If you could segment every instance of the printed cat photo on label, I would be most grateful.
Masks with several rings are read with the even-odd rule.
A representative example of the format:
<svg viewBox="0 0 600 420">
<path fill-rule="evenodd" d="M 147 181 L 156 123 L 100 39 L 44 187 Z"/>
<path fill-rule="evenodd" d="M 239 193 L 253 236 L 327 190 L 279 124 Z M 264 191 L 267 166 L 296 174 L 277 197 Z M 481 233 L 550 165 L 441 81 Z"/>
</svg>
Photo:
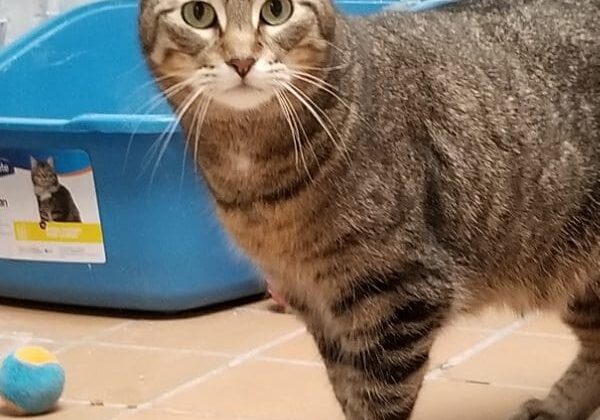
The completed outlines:
<svg viewBox="0 0 600 420">
<path fill-rule="evenodd" d="M 38 205 L 40 220 L 40 227 L 44 230 L 48 222 L 63 222 L 80 223 L 82 222 L 79 210 L 70 192 L 65 186 L 61 184 L 54 165 L 54 158 L 51 156 L 44 160 L 39 160 L 31 155 L 31 177 Z"/>
<path fill-rule="evenodd" d="M 70 263 L 102 264 L 106 262 L 100 216 L 94 180 L 94 173 L 91 161 L 87 151 L 79 149 L 34 149 L 0 148 L 0 259 Z"/>
</svg>

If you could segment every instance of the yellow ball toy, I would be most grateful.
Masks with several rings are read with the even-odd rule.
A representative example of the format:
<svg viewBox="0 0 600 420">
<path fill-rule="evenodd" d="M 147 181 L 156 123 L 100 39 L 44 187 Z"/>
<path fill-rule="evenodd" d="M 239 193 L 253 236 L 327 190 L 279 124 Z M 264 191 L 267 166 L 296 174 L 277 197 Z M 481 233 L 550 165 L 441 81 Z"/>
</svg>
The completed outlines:
<svg viewBox="0 0 600 420">
<path fill-rule="evenodd" d="M 20 348 L 7 356 L 0 367 L 0 395 L 8 405 L 10 411 L 19 415 L 32 415 L 45 413 L 52 410 L 63 392 L 65 379 L 64 371 L 53 354 L 42 347 L 29 346 Z"/>
</svg>

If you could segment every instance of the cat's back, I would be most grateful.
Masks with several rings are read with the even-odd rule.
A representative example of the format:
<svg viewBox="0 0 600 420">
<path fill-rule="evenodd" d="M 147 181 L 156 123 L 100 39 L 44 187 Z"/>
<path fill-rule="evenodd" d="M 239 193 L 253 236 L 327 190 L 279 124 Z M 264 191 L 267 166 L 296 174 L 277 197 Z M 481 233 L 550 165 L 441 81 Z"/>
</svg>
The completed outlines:
<svg viewBox="0 0 600 420">
<path fill-rule="evenodd" d="M 576 126 L 578 118 L 590 118 L 600 125 L 600 0 L 464 0 L 455 6 L 418 14 L 391 12 L 363 20 L 365 38 L 370 45 L 367 59 L 372 70 L 374 96 L 386 98 L 381 103 L 412 107 L 438 103 L 445 104 L 465 104 L 468 108 L 455 110 L 474 119 L 482 117 L 474 108 L 485 108 L 488 120 L 496 115 L 506 123 L 513 123 L 506 118 L 510 113 L 517 113 L 528 119 L 527 125 L 555 123 L 548 114 L 559 113 L 566 125 Z M 578 114 L 571 112 L 575 105 L 584 112 Z M 390 85 L 400 89 L 403 94 L 391 90 Z"/>
<path fill-rule="evenodd" d="M 395 62 L 400 66 L 408 64 L 426 66 L 455 63 L 460 66 L 477 66 L 483 69 L 499 68 L 517 63 L 525 67 L 539 67 L 547 71 L 558 80 L 574 72 L 580 72 L 583 66 L 587 66 L 590 73 L 597 72 L 600 61 L 600 0 L 463 0 L 456 5 L 423 13 L 411 14 L 390 12 L 368 18 L 365 22 L 365 29 L 373 45 L 371 59 Z"/>
<path fill-rule="evenodd" d="M 404 39 L 404 35 L 409 37 L 420 36 L 424 41 L 435 40 L 443 45 L 451 43 L 459 45 L 473 40 L 473 35 L 482 47 L 491 41 L 495 44 L 505 44 L 515 49 L 528 45 L 537 45 L 543 40 L 558 42 L 598 41 L 591 36 L 600 33 L 598 22 L 600 15 L 600 1 L 596 0 L 460 0 L 453 5 L 420 13 L 387 12 L 367 18 L 376 37 L 380 36 L 392 45 L 397 45 L 390 36 L 398 36 L 398 40 Z"/>
<path fill-rule="evenodd" d="M 355 138 L 361 160 L 384 160 L 380 156 L 394 156 L 393 165 L 399 174 L 410 174 L 420 189 L 424 225 L 435 233 L 436 240 L 461 255 L 465 253 L 483 266 L 508 268 L 531 266 L 537 255 L 548 255 L 556 251 L 547 249 L 580 217 L 571 215 L 588 210 L 588 191 L 600 191 L 600 97 L 600 0 L 468 0 L 456 7 L 418 14 L 387 13 L 362 20 L 363 60 L 368 70 L 368 83 L 362 84 L 366 98 L 375 98 L 362 108 L 377 129 L 376 135 Z M 386 153 L 374 154 L 373 141 Z M 568 244 L 561 243 L 555 246 L 567 254 Z"/>
</svg>

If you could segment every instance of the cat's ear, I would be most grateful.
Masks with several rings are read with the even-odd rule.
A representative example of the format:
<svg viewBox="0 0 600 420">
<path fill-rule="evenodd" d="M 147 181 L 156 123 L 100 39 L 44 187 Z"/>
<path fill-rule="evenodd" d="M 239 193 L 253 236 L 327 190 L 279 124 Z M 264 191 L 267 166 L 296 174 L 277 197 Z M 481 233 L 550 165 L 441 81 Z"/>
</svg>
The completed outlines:
<svg viewBox="0 0 600 420">
<path fill-rule="evenodd" d="M 51 167 L 54 168 L 54 160 L 52 156 L 51 156 L 46 159 L 46 163 Z"/>
<path fill-rule="evenodd" d="M 143 50 L 147 55 L 151 54 L 157 41 L 157 37 L 156 34 L 158 30 L 156 11 L 161 0 L 141 0 L 138 17 L 138 21 L 139 33 Z"/>
<path fill-rule="evenodd" d="M 31 168 L 32 170 L 37 168 L 38 164 L 38 161 L 34 158 L 36 157 L 30 156 L 30 160 Z"/>
</svg>

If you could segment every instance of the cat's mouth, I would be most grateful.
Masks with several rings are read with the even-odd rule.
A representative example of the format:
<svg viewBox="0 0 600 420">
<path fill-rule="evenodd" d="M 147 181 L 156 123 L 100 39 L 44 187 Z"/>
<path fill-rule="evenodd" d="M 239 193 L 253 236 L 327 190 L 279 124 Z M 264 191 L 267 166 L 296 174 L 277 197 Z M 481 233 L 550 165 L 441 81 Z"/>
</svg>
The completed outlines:
<svg viewBox="0 0 600 420">
<path fill-rule="evenodd" d="M 230 87 L 221 93 L 214 96 L 217 101 L 236 109 L 248 109 L 255 108 L 261 104 L 270 100 L 273 97 L 274 91 L 246 83 L 240 82 L 239 84 Z"/>
<path fill-rule="evenodd" d="M 263 90 L 261 88 L 248 83 L 245 79 L 242 79 L 239 83 L 238 85 L 234 86 L 228 90 L 229 92 L 234 93 L 237 91 L 250 92 L 262 92 Z"/>
<path fill-rule="evenodd" d="M 227 95 L 234 97 L 245 97 L 249 95 L 263 95 L 267 93 L 265 89 L 243 82 L 240 82 L 240 84 L 232 87 L 223 92 Z"/>
</svg>

